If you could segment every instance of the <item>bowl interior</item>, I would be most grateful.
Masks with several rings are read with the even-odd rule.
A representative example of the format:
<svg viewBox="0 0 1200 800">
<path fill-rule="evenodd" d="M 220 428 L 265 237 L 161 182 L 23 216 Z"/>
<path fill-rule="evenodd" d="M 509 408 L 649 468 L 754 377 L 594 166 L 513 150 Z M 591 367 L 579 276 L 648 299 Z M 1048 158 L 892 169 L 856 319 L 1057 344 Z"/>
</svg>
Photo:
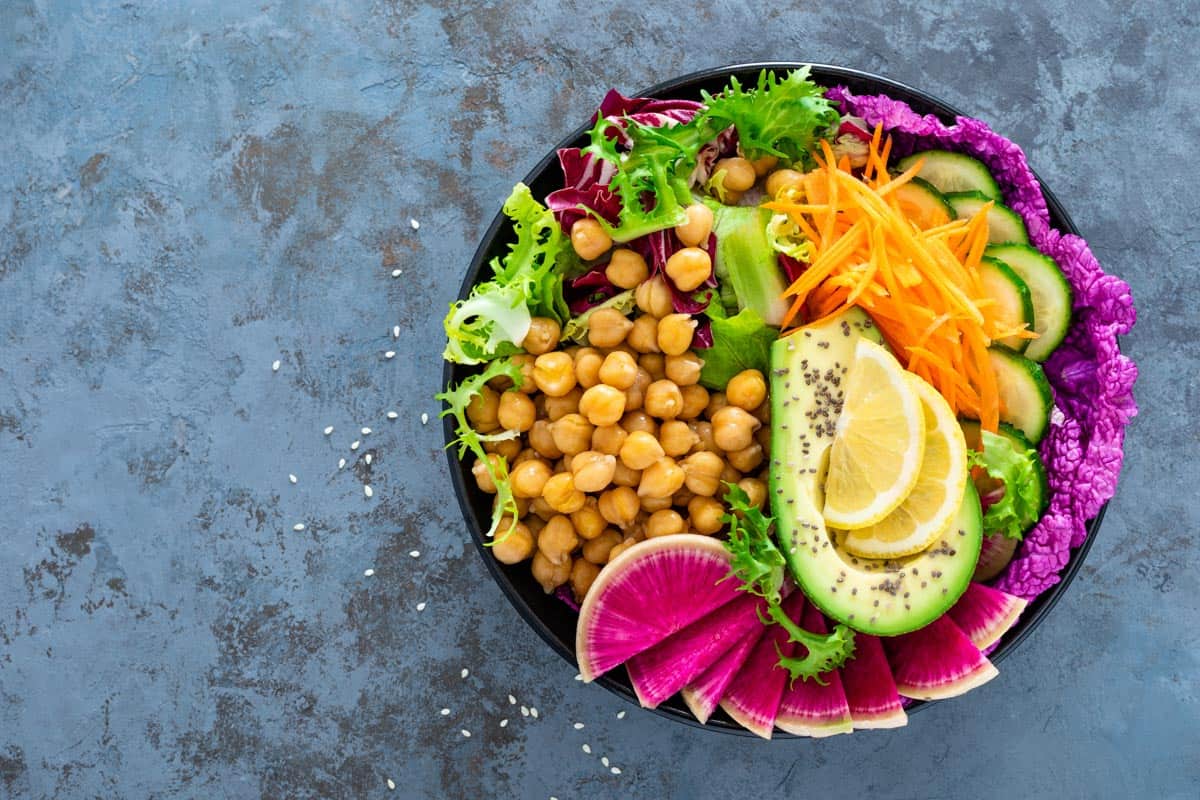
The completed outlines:
<svg viewBox="0 0 1200 800">
<path fill-rule="evenodd" d="M 546 595 L 532 577 L 527 563 L 511 566 L 499 563 L 484 546 L 483 535 L 490 521 L 491 496 L 479 491 L 470 472 L 470 463 L 458 462 L 455 450 L 447 450 L 452 481 L 472 537 L 492 575 L 518 612 L 558 654 L 574 665 L 576 613 L 553 595 Z M 824 86 L 844 85 L 856 94 L 885 94 L 909 104 L 919 114 L 934 114 L 949 124 L 964 113 L 922 91 L 876 75 L 830 65 L 811 65 L 812 79 Z M 706 70 L 662 83 L 633 95 L 699 99 L 701 90 L 716 93 L 735 75 L 743 84 L 756 82 L 759 71 L 764 68 L 784 70 L 802 66 L 799 62 L 766 62 Z M 1036 627 L 1070 583 L 1084 559 L 1104 516 L 1104 508 L 1088 525 L 1088 537 L 1080 548 L 1073 552 L 1063 572 L 1061 582 L 1032 602 L 1016 626 L 1006 634 L 990 657 L 994 663 L 1003 659 Z M 459 296 L 464 297 L 491 259 L 504 253 L 513 231 L 503 213 L 498 213 L 487 231 L 467 271 Z M 556 150 L 586 144 L 587 119 L 579 128 L 550 151 L 524 179 L 538 199 L 561 187 L 561 174 L 557 165 Z M 633 703 L 638 704 L 623 668 L 601 677 L 596 682 Z M 1053 227 L 1077 235 L 1078 230 L 1049 189 L 1042 183 Z M 654 712 L 691 725 L 699 725 L 677 695 Z M 719 710 L 705 728 L 744 735 L 751 735 Z M 470 373 L 466 368 L 446 364 L 444 380 L 457 382 Z M 443 424 L 448 443 L 454 436 L 449 419 Z M 910 714 L 931 703 L 917 702 L 907 708 Z"/>
</svg>

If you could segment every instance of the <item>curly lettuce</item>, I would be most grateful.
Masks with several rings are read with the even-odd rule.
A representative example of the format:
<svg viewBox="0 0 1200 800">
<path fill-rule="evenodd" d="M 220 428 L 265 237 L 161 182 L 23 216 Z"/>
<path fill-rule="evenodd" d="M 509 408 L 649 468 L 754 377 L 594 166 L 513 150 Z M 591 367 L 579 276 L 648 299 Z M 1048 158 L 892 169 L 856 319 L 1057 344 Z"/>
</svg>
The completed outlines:
<svg viewBox="0 0 1200 800">
<path fill-rule="evenodd" d="M 981 430 L 982 452 L 968 451 L 970 465 L 982 468 L 990 477 L 1003 483 L 1003 494 L 988 506 L 983 517 L 983 530 L 989 534 L 999 533 L 1010 538 L 1020 539 L 1038 520 L 1044 510 L 1042 503 L 1045 496 L 1044 483 L 1044 472 L 1037 452 L 1032 449 L 1022 449 L 1005 437 Z"/>
</svg>

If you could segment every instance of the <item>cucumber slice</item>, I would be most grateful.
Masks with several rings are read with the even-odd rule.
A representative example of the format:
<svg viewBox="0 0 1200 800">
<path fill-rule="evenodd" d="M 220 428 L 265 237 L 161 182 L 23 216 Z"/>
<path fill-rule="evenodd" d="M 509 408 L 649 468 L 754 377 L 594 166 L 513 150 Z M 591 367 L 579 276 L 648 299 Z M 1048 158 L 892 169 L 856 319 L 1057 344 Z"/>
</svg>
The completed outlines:
<svg viewBox="0 0 1200 800">
<path fill-rule="evenodd" d="M 955 211 L 942 194 L 928 182 L 915 176 L 912 180 L 896 189 L 894 193 L 907 217 L 917 223 L 920 228 L 924 230 L 948 223 L 955 218 Z"/>
<path fill-rule="evenodd" d="M 1035 314 L 1030 291 L 1026 283 L 1003 261 L 985 255 L 981 260 L 980 271 L 981 282 L 988 297 L 997 301 L 998 315 L 1004 325 L 1013 327 L 1023 324 L 1030 330 L 1034 329 Z M 1010 336 L 996 341 L 1001 344 L 1017 352 L 1023 352 L 1028 346 L 1030 340 L 1015 336 Z"/>
<path fill-rule="evenodd" d="M 905 171 L 914 165 L 918 159 L 925 159 L 918 175 L 944 194 L 956 192 L 977 191 L 989 199 L 1001 201 L 1001 193 L 998 185 L 988 169 L 982 162 L 964 154 L 940 150 L 929 150 L 910 155 L 897 163 L 897 168 L 901 171 Z"/>
<path fill-rule="evenodd" d="M 1037 515 L 1039 519 L 1045 512 L 1049 503 L 1049 487 L 1047 474 L 1040 455 L 1035 452 L 1034 468 L 1038 479 L 1038 496 L 1033 500 L 1038 511 Z M 998 434 L 1008 441 L 1013 450 L 1018 453 L 1036 449 L 1018 429 L 1005 423 L 1000 423 Z M 959 425 L 963 431 L 966 444 L 970 449 L 977 450 L 981 448 L 980 423 L 973 420 L 959 420 Z M 1002 483 L 986 476 L 975 483 L 982 496 Z M 985 484 L 982 488 L 980 482 Z"/>
<path fill-rule="evenodd" d="M 1005 205 L 996 202 L 988 212 L 989 244 L 1012 243 L 1029 244 L 1029 238 L 1023 221 L 1017 213 Z M 959 219 L 974 216 L 990 199 L 978 191 L 952 193 L 944 197 Z"/>
<path fill-rule="evenodd" d="M 1001 407 L 1000 421 L 1013 425 L 1034 444 L 1040 442 L 1046 430 L 1053 401 L 1051 388 L 1039 364 L 1004 347 L 994 346 L 988 349 L 996 375 Z"/>
<path fill-rule="evenodd" d="M 1072 302 L 1072 290 L 1064 275 L 1052 259 L 1030 246 L 1017 244 L 990 245 L 985 251 L 986 255 L 1000 259 L 1025 281 L 1031 293 L 1034 313 L 1034 330 L 1039 336 L 1027 346 L 1024 354 L 1029 358 L 1039 362 L 1045 361 L 1064 338 L 1070 325 Z"/>
</svg>

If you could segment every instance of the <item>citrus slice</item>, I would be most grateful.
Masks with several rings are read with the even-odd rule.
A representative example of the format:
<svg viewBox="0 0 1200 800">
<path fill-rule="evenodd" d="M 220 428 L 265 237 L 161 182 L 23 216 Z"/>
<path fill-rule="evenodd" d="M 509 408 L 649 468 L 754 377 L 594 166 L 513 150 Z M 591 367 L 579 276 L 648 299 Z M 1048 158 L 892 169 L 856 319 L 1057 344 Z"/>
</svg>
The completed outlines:
<svg viewBox="0 0 1200 800">
<path fill-rule="evenodd" d="M 953 522 L 961 503 L 968 474 L 967 453 L 964 435 L 948 403 L 938 391 L 922 379 L 910 373 L 907 378 L 921 401 L 925 423 L 924 454 L 918 478 L 912 490 L 896 509 L 874 525 L 848 532 L 843 540 L 844 549 L 860 557 L 883 559 L 896 558 L 920 552 L 935 542 Z"/>
<path fill-rule="evenodd" d="M 912 490 L 920 473 L 925 440 L 925 423 L 921 403 L 904 369 L 885 348 L 863 338 L 857 345 L 854 364 L 847 376 L 843 403 L 830 453 L 825 486 L 824 518 L 831 527 L 852 530 L 874 525 L 898 507 Z"/>
</svg>

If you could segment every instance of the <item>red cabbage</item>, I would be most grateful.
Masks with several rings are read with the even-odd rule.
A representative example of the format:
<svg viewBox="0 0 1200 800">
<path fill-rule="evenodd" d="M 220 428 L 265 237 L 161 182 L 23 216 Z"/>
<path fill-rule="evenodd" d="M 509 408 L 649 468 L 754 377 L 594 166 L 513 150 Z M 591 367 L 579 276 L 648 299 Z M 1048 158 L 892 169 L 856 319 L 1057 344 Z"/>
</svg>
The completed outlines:
<svg viewBox="0 0 1200 800">
<path fill-rule="evenodd" d="M 713 274 L 702 284 L 700 289 L 690 293 L 679 290 L 665 271 L 666 262 L 676 252 L 685 248 L 672 229 L 657 231 L 629 242 L 627 246 L 642 255 L 650 269 L 650 276 L 661 275 L 672 292 L 672 303 L 676 313 L 697 314 L 702 312 L 713 298 L 717 284 L 716 278 Z M 715 234 L 710 234 L 708 241 L 702 249 L 706 250 L 711 256 L 715 256 L 717 240 Z"/>
<path fill-rule="evenodd" d="M 615 89 L 611 89 L 602 100 L 598 114 L 619 123 L 621 118 L 628 116 L 643 125 L 654 127 L 671 124 L 689 122 L 703 106 L 700 102 L 680 99 L 628 98 Z M 598 118 L 595 114 L 590 121 L 594 124 Z"/>
<path fill-rule="evenodd" d="M 616 169 L 616 165 L 575 148 L 565 148 L 558 151 L 559 162 L 564 176 L 564 187 L 549 194 L 546 198 L 546 203 L 565 232 L 569 232 L 574 223 L 588 214 L 583 207 L 588 207 L 613 225 L 617 224 L 621 208 L 620 199 L 606 187 Z"/>
<path fill-rule="evenodd" d="M 600 304 L 623 291 L 609 280 L 606 275 L 607 262 L 592 269 L 583 275 L 567 280 L 564 285 L 564 295 L 572 315 L 579 315 Z"/>
</svg>

